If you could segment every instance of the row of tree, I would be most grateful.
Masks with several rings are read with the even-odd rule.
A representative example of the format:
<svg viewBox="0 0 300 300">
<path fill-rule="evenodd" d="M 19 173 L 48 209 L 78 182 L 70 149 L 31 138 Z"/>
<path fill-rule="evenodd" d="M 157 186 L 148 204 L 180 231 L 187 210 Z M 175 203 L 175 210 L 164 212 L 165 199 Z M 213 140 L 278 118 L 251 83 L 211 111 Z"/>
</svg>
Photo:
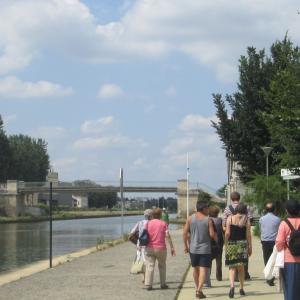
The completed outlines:
<svg viewBox="0 0 300 300">
<path fill-rule="evenodd" d="M 2 119 L 0 115 L 0 183 L 10 179 L 14 180 L 33 181 L 45 181 L 49 166 L 49 156 L 47 152 L 47 143 L 42 139 L 36 139 L 22 134 L 7 136 L 4 130 Z"/>
<path fill-rule="evenodd" d="M 300 51 L 298 46 L 294 46 L 290 39 L 286 35 L 283 40 L 273 43 L 268 54 L 264 50 L 257 50 L 253 47 L 248 47 L 246 56 L 241 56 L 239 63 L 239 81 L 237 85 L 237 91 L 231 95 L 213 94 L 213 100 L 216 108 L 217 122 L 213 122 L 213 126 L 216 130 L 222 143 L 229 161 L 237 161 L 241 167 L 240 176 L 243 182 L 251 186 L 253 191 L 252 195 L 248 195 L 248 200 L 257 204 L 261 209 L 266 201 L 274 199 L 281 203 L 286 199 L 286 187 L 280 177 L 280 168 L 286 168 L 291 169 L 300 167 Z M 278 176 L 270 177 L 268 182 L 260 175 L 265 174 L 266 162 L 262 146 L 272 146 L 272 151 L 269 157 L 269 173 Z M 299 181 L 294 181 L 292 188 L 296 197 L 299 189 Z"/>
</svg>

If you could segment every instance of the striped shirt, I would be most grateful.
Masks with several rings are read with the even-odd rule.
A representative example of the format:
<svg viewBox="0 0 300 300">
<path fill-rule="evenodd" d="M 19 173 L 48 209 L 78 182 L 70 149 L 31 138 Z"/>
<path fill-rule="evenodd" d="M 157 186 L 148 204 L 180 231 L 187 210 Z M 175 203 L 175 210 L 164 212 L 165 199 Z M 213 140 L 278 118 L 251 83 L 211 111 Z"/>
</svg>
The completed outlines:
<svg viewBox="0 0 300 300">
<path fill-rule="evenodd" d="M 230 205 L 228 206 L 224 209 L 223 216 L 223 226 L 226 226 L 227 220 L 229 216 L 233 215 L 233 214 L 230 208 Z M 235 210 L 239 203 L 239 202 L 234 201 L 236 202 L 232 202 L 231 205 L 233 208 L 233 210 Z M 248 211 L 247 215 L 250 220 L 252 218 L 252 214 L 248 206 Z"/>
</svg>

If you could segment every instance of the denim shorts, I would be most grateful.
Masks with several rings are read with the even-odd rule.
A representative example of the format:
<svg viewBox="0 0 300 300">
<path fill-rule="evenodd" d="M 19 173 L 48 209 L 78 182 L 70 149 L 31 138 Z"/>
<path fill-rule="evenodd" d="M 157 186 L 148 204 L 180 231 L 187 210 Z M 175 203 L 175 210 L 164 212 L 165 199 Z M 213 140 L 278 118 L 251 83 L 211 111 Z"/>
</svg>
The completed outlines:
<svg viewBox="0 0 300 300">
<path fill-rule="evenodd" d="M 209 254 L 198 254 L 190 253 L 190 255 L 191 263 L 192 267 L 203 267 L 210 268 L 211 266 L 211 255 Z"/>
</svg>

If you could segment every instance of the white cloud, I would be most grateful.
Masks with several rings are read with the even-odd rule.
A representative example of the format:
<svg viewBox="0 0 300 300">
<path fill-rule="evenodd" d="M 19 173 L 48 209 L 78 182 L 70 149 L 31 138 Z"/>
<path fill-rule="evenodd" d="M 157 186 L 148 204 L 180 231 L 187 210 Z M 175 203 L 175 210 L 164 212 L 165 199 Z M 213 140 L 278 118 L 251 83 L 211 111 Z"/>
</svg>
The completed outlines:
<svg viewBox="0 0 300 300">
<path fill-rule="evenodd" d="M 118 147 L 130 144 L 130 140 L 126 137 L 122 136 L 105 136 L 107 137 L 96 138 L 92 138 L 90 137 L 77 140 L 73 145 L 74 148 L 80 150 L 92 150 L 109 147 Z"/>
<path fill-rule="evenodd" d="M 298 7 L 298 0 L 278 0 L 275 5 L 270 5 L 270 0 L 246 0 L 242 1 L 206 0 L 201 1 L 189 0 L 140 0 L 130 5 L 122 19 L 102 25 L 98 24 L 96 19 L 85 5 L 78 0 L 16 0 L 2 2 L 0 13 L 1 24 L 0 31 L 0 75 L 28 66 L 37 55 L 43 56 L 43 49 L 52 50 L 65 56 L 93 63 L 113 62 L 143 58 L 158 58 L 173 52 L 180 52 L 193 58 L 200 63 L 208 65 L 216 70 L 218 78 L 227 81 L 236 73 L 236 64 L 240 54 L 244 53 L 247 46 L 253 45 L 259 48 L 268 47 L 274 40 L 283 38 L 287 30 L 296 42 L 300 40 Z"/>
<path fill-rule="evenodd" d="M 113 116 L 105 116 L 107 117 L 103 117 L 96 120 L 88 120 L 83 123 L 81 127 L 81 132 L 85 134 L 99 134 L 103 133 L 112 128 L 114 121 L 114 120 Z"/>
<path fill-rule="evenodd" d="M 25 99 L 29 98 L 52 97 L 62 97 L 71 95 L 73 93 L 72 88 L 65 88 L 58 84 L 53 83 L 48 81 L 28 82 L 20 80 L 14 76 L 11 76 L 0 79 L 0 98 L 10 98 Z"/>
<path fill-rule="evenodd" d="M 67 157 L 69 158 L 64 158 L 55 160 L 50 164 L 53 165 L 55 171 L 56 170 L 57 170 L 69 168 L 74 166 L 78 163 L 78 159 L 74 157 Z"/>
<path fill-rule="evenodd" d="M 32 135 L 38 138 L 42 138 L 46 140 L 48 140 L 61 139 L 66 137 L 67 133 L 66 129 L 62 127 L 58 126 L 43 126 L 35 129 L 30 132 L 30 135 Z"/>
<path fill-rule="evenodd" d="M 161 168 L 162 166 L 164 176 L 177 176 L 177 178 L 183 177 L 186 171 L 187 153 L 189 153 L 190 170 L 192 177 L 196 177 L 203 182 L 216 182 L 216 184 L 220 184 L 225 176 L 226 169 L 224 155 L 219 139 L 213 128 L 211 127 L 210 120 L 215 118 L 215 116 L 210 117 L 206 117 L 199 115 L 187 115 L 180 122 L 177 129 L 165 146 L 161 149 Z"/>
<path fill-rule="evenodd" d="M 187 115 L 182 121 L 179 126 L 179 129 L 186 132 L 191 132 L 198 131 L 206 129 L 211 129 L 211 121 L 217 121 L 217 117 L 215 116 L 208 117 L 204 117 L 200 115 L 190 114 L 191 115 Z"/>
<path fill-rule="evenodd" d="M 121 87 L 115 84 L 105 84 L 101 86 L 98 93 L 98 98 L 103 99 L 109 99 L 116 98 L 120 97 L 124 95 L 124 92 Z"/>
</svg>

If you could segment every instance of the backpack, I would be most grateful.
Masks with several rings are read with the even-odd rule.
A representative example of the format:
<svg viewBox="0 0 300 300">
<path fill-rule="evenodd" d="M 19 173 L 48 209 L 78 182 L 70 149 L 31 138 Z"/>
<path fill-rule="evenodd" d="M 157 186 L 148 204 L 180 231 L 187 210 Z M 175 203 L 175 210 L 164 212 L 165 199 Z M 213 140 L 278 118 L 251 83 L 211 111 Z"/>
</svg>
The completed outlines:
<svg viewBox="0 0 300 300">
<path fill-rule="evenodd" d="M 288 247 L 290 251 L 293 256 L 300 256 L 300 224 L 299 227 L 296 229 L 295 229 L 288 219 L 283 220 L 286 222 L 289 227 L 291 231 L 290 237 L 289 240 Z"/>
<path fill-rule="evenodd" d="M 228 207 L 232 214 L 233 216 L 235 214 L 235 210 L 232 205 L 228 205 L 230 206 Z"/>
</svg>

